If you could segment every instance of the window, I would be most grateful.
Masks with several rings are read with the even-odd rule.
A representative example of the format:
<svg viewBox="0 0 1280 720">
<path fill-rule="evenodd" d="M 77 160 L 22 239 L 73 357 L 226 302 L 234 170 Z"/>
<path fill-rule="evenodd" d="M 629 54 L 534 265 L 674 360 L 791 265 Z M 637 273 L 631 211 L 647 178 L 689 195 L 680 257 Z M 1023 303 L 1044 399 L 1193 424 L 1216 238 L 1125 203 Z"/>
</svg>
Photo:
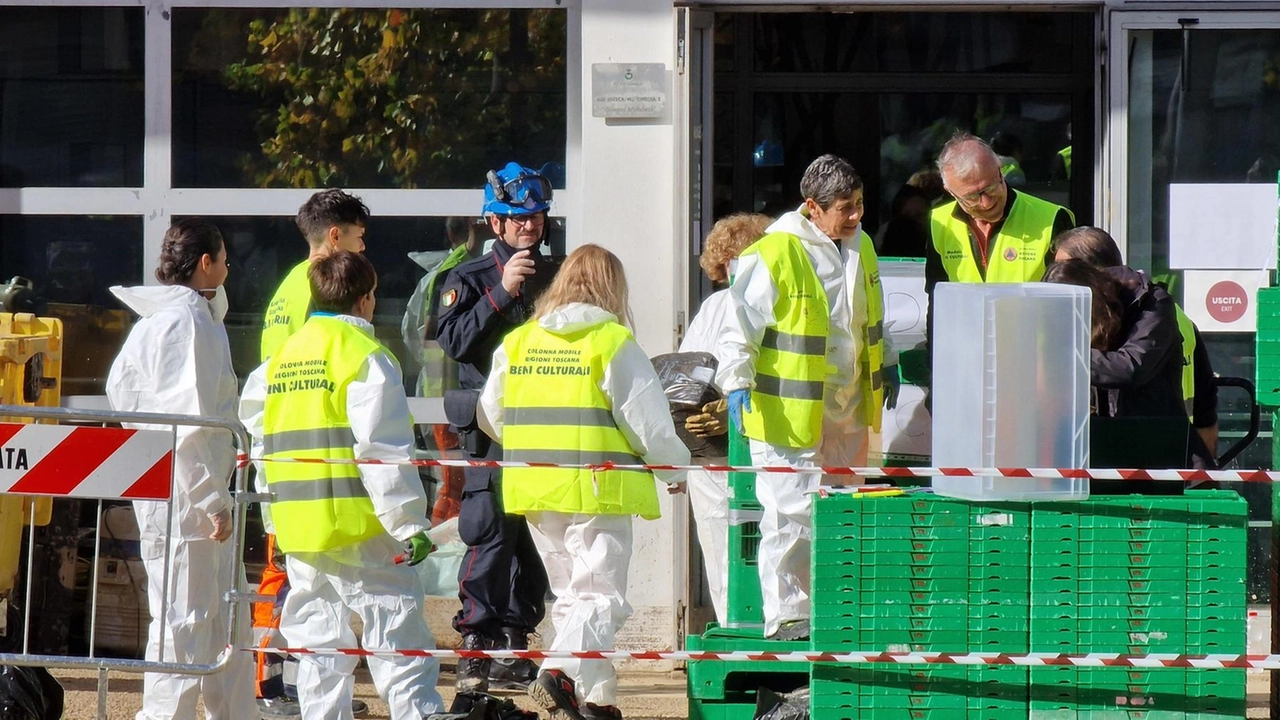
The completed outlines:
<svg viewBox="0 0 1280 720">
<path fill-rule="evenodd" d="M 178 9 L 173 12 L 174 184 L 180 187 L 309 187 L 428 188 L 476 186 L 486 171 L 516 158 L 527 166 L 544 167 L 561 188 L 566 145 L 565 12 L 552 10 L 312 9 Z"/>
<path fill-rule="evenodd" d="M 40 186 L 59 187 L 136 187 L 142 185 L 143 145 L 143 12 L 142 8 L 0 8 L 0 187 Z"/>
</svg>

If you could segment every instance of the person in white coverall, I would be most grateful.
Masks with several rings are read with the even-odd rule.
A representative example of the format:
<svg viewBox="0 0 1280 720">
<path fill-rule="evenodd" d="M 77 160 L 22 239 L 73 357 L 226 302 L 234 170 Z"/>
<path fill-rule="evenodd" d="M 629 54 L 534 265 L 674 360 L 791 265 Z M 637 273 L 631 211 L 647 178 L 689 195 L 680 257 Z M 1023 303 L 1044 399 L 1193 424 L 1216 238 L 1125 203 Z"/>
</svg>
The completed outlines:
<svg viewBox="0 0 1280 720">
<path fill-rule="evenodd" d="M 222 321 L 226 308 L 222 286 L 227 277 L 226 251 L 219 229 L 206 221 L 194 218 L 176 221 L 164 237 L 156 276 L 162 286 L 112 287 L 111 292 L 140 316 L 111 367 L 106 384 L 108 401 L 115 411 L 185 414 L 235 421 L 237 382 Z M 228 607 L 223 597 L 228 590 L 244 588 L 243 570 L 236 572 L 229 482 L 235 467 L 236 453 L 231 432 L 210 427 L 176 426 L 171 522 L 169 502 L 138 501 L 133 504 L 139 527 L 141 553 L 146 571 L 150 616 L 146 660 L 191 664 L 213 664 L 228 642 Z M 137 720 L 194 719 L 201 693 L 210 720 L 239 720 L 256 717 L 253 656 L 233 651 L 224 670 L 205 676 L 147 673 L 144 678 L 143 705 Z M 234 641 L 239 647 L 249 640 L 247 608 L 238 618 Z M 125 423 L 125 427 L 169 430 L 171 426 Z M 164 586 L 166 560 L 169 586 Z"/>
<path fill-rule="evenodd" d="M 570 253 L 549 289 L 538 299 L 533 319 L 510 332 L 496 350 L 480 400 L 479 426 L 503 447 L 504 461 L 546 461 L 567 464 L 689 464 L 689 452 L 676 434 L 665 393 L 652 365 L 625 325 L 629 318 L 625 273 L 618 258 L 599 246 L 587 244 Z M 525 515 L 556 599 L 551 611 L 555 634 L 551 650 L 612 650 L 618 632 L 633 610 L 625 598 L 632 547 L 634 514 L 648 520 L 660 517 L 654 474 L 646 471 L 505 467 L 502 504 L 508 513 Z M 610 661 L 547 659 L 529 689 L 530 696 L 559 720 L 618 720 L 616 671 Z M 659 473 L 677 492 L 683 473 Z"/>
<path fill-rule="evenodd" d="M 413 451 L 412 427 L 398 363 L 372 334 L 376 274 L 368 260 L 358 253 L 339 251 L 313 261 L 308 273 L 314 310 L 306 322 L 246 383 L 239 414 L 254 439 L 254 454 L 262 453 L 267 490 L 273 498 L 263 513 L 285 555 L 291 587 L 283 609 L 280 630 L 289 646 L 311 648 L 354 648 L 358 643 L 349 623 L 353 613 L 362 619 L 362 647 L 373 650 L 412 650 L 436 647 L 423 615 L 423 590 L 414 568 L 433 549 L 427 535 L 427 502 L 420 479 L 407 462 Z M 439 661 L 420 657 L 382 656 L 366 659 L 375 687 L 388 704 L 392 720 L 419 720 L 443 709 L 436 687 Z M 338 720 L 352 717 L 350 683 L 357 657 L 303 654 L 299 663 L 297 683 L 302 720 Z M 272 461 L 303 457 L 391 461 L 387 464 L 309 464 Z"/>
<path fill-rule="evenodd" d="M 687 473 L 687 487 L 707 576 L 707 581 L 717 621 L 723 624 L 726 618 L 728 573 L 728 472 L 694 470 Z M 714 285 L 726 285 L 732 276 L 731 265 L 741 251 L 763 236 L 773 219 L 763 214 L 738 213 L 718 220 L 706 237 L 698 263 Z M 719 333 L 731 308 L 728 287 L 713 293 L 705 299 L 691 321 L 679 348 L 679 352 L 704 352 L 716 355 Z M 685 429 L 700 437 L 726 434 L 725 402 L 721 400 L 704 407 L 704 413 L 686 418 Z M 698 458 L 700 464 L 724 463 L 727 458 Z"/>
<path fill-rule="evenodd" d="M 896 368 L 887 368 L 883 335 L 883 300 L 876 257 L 869 237 L 861 229 L 864 186 L 848 161 L 826 154 L 811 163 L 800 182 L 805 204 L 777 220 L 762 239 L 741 253 L 730 293 L 732 307 L 720 336 L 718 382 L 727 395 L 729 417 L 749 439 L 753 464 L 797 467 L 866 465 L 870 427 L 878 427 L 886 383 L 896 380 Z M 812 495 L 822 480 L 819 474 L 761 473 L 756 482 L 757 499 L 763 507 L 758 563 L 761 580 L 766 637 L 793 640 L 808 637 Z M 828 482 L 844 482 L 833 475 Z"/>
</svg>

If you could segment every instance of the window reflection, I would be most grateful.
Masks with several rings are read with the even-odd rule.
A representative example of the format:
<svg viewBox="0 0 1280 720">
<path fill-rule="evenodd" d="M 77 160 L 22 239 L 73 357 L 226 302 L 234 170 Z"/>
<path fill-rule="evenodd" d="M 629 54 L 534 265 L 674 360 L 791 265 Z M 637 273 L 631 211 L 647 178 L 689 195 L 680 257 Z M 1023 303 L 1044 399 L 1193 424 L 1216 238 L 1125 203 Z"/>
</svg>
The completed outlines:
<svg viewBox="0 0 1280 720">
<path fill-rule="evenodd" d="M 173 10 L 173 67 L 174 183 L 180 187 L 319 187 L 332 186 L 398 188 L 470 187 L 490 169 L 515 159 L 528 166 L 541 167 L 562 188 L 566 140 L 566 13 L 561 10 L 391 9 L 180 9 Z"/>
<path fill-rule="evenodd" d="M 230 308 L 226 320 L 234 368 L 240 377 L 245 377 L 258 366 L 263 313 L 283 278 L 298 263 L 306 259 L 309 249 L 291 217 L 247 217 L 205 216 L 219 227 L 227 244 L 228 260 L 231 266 L 226 286 Z M 445 226 L 446 217 L 389 217 L 373 215 L 367 229 L 365 254 L 372 262 L 379 275 L 374 323 L 378 337 L 399 360 L 407 382 L 416 379 L 419 366 L 417 357 L 410 352 L 402 335 L 402 324 L 409 300 L 426 271 L 411 255 L 430 251 L 442 257 L 449 247 Z M 478 246 L 482 247 L 493 236 L 481 218 L 471 217 Z M 564 225 L 556 218 L 551 227 L 551 247 L 563 251 Z"/>
<path fill-rule="evenodd" d="M 143 283 L 144 264 L 149 274 L 155 262 L 143 263 L 141 217 L 111 217 L 17 216 L 0 216 L 0 274 L 5 282 L 17 275 L 33 280 L 40 312 L 64 321 L 63 395 L 103 394 L 108 370 L 134 319 L 109 292 L 110 285 L 135 285 Z"/>
<path fill-rule="evenodd" d="M 142 185 L 143 129 L 143 10 L 139 8 L 0 8 L 0 101 L 0 186 L 106 187 L 111 186 L 136 187 Z"/>
</svg>

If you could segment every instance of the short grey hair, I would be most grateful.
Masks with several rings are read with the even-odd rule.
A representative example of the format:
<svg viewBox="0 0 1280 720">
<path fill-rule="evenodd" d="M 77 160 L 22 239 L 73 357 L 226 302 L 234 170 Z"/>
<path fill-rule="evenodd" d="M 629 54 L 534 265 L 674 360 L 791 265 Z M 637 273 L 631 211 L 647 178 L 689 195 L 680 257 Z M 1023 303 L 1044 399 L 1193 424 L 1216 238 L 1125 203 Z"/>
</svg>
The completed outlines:
<svg viewBox="0 0 1280 720">
<path fill-rule="evenodd" d="M 814 160 L 805 171 L 800 184 L 801 193 L 804 198 L 814 200 L 822 210 L 827 210 L 837 199 L 849 197 L 855 192 L 863 188 L 863 182 L 853 167 L 847 160 L 832 154 L 825 154 Z"/>
<path fill-rule="evenodd" d="M 980 160 L 988 156 L 999 166 L 999 162 L 995 153 L 987 142 L 976 136 L 959 130 L 944 144 L 938 156 L 936 164 L 940 173 L 949 173 L 963 177 L 971 176 L 976 170 Z"/>
</svg>

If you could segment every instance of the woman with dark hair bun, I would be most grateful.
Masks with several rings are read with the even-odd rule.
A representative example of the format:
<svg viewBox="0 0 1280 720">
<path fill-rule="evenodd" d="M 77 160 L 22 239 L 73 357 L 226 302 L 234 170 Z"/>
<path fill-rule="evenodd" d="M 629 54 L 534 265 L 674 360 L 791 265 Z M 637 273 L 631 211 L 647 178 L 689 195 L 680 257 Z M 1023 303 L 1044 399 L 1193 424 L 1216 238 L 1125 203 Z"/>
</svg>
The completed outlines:
<svg viewBox="0 0 1280 720">
<path fill-rule="evenodd" d="M 155 275 L 161 286 L 111 287 L 112 294 L 141 316 L 113 364 L 107 380 L 107 397 L 114 411 L 196 415 L 236 421 L 237 380 L 232 367 L 227 337 L 222 321 L 227 309 L 222 287 L 228 275 L 225 246 L 219 229 L 204 219 L 192 218 L 175 221 L 165 234 Z M 232 575 L 235 564 L 229 480 L 235 466 L 236 452 L 231 434 L 227 430 L 178 425 L 176 431 L 171 504 L 153 501 L 135 501 L 142 557 L 147 573 L 150 617 L 146 660 L 188 664 L 212 664 L 227 644 L 228 620 L 224 593 L 244 586 L 243 571 Z M 143 705 L 137 720 L 194 718 L 201 693 L 209 720 L 237 720 L 256 717 L 253 656 L 235 651 L 222 672 L 206 676 L 147 673 L 144 680 Z M 130 428 L 169 430 L 171 426 L 125 423 Z M 248 628 L 241 614 L 236 634 L 247 641 Z"/>
</svg>

